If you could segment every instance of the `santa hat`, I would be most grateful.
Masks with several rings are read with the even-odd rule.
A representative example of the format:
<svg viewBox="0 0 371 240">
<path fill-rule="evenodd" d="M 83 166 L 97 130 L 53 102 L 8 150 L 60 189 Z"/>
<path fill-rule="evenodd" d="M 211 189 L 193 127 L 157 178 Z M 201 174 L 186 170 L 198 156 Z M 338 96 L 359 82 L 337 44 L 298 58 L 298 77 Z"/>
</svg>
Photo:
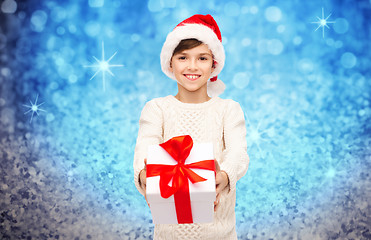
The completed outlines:
<svg viewBox="0 0 371 240">
<path fill-rule="evenodd" d="M 203 15 L 197 14 L 179 23 L 168 35 L 164 44 L 160 55 L 162 71 L 169 77 L 175 80 L 176 79 L 173 73 L 170 69 L 171 60 L 174 50 L 182 40 L 194 38 L 206 44 L 213 54 L 215 68 L 211 75 L 211 79 L 208 81 L 207 90 L 209 96 L 214 97 L 220 95 L 225 90 L 225 85 L 217 76 L 221 71 L 224 65 L 225 59 L 225 54 L 220 31 L 216 22 L 211 15 Z"/>
</svg>

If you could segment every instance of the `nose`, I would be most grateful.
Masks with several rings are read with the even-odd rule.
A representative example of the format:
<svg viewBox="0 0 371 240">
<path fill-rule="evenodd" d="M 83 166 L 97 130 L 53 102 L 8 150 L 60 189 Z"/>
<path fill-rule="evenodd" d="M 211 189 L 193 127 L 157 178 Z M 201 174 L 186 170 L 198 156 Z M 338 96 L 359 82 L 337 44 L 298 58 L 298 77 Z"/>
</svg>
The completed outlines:
<svg viewBox="0 0 371 240">
<path fill-rule="evenodd" d="M 190 70 L 197 70 L 198 66 L 197 68 L 197 60 L 196 59 L 192 59 L 189 61 L 188 68 Z"/>
</svg>

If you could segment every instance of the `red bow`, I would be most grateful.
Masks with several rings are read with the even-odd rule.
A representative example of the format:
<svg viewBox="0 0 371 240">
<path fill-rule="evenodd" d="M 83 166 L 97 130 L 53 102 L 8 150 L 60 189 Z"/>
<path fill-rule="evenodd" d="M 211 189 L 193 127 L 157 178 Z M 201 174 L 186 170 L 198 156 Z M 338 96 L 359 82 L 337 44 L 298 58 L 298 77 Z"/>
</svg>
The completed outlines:
<svg viewBox="0 0 371 240">
<path fill-rule="evenodd" d="M 215 165 L 214 160 L 205 160 L 189 164 L 184 164 L 193 146 L 192 138 L 188 135 L 184 135 L 173 138 L 159 145 L 170 154 L 172 158 L 178 162 L 176 165 L 150 164 L 147 165 L 147 177 L 160 176 L 160 190 L 162 198 L 167 198 L 174 194 L 175 208 L 176 208 L 178 223 L 193 223 L 189 190 L 188 178 L 193 183 L 204 181 L 208 179 L 203 178 L 190 169 L 191 168 L 211 170 L 215 172 Z M 169 183 L 172 178 L 172 186 L 169 186 Z"/>
</svg>

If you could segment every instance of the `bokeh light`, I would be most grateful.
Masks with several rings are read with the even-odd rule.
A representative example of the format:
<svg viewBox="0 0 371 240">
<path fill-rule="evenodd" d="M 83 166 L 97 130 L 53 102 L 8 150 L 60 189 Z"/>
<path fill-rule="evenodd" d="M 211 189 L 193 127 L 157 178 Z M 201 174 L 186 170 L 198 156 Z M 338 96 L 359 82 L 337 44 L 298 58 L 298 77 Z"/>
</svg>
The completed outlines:
<svg viewBox="0 0 371 240">
<path fill-rule="evenodd" d="M 0 239 L 152 239 L 154 227 L 147 204 L 134 186 L 132 162 L 141 110 L 145 103 L 151 99 L 176 93 L 176 82 L 167 78 L 161 71 L 159 55 L 167 34 L 182 20 L 196 13 L 213 15 L 220 26 L 226 53 L 226 65 L 219 76 L 227 87 L 221 98 L 230 98 L 240 103 L 245 114 L 250 165 L 247 174 L 237 184 L 236 223 L 239 239 L 371 239 L 370 205 L 371 193 L 371 123 L 370 20 L 371 2 L 367 0 L 351 1 L 249 1 L 187 1 L 165 0 L 132 1 L 106 0 L 70 1 L 3 0 L 0 6 Z M 322 17 L 321 10 L 331 23 L 328 27 L 315 24 Z"/>
</svg>

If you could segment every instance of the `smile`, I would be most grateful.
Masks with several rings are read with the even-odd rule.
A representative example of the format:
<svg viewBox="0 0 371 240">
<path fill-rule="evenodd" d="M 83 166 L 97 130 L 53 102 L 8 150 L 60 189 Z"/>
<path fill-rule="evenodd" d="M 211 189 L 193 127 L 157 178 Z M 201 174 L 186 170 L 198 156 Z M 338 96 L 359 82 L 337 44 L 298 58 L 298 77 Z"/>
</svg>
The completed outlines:
<svg viewBox="0 0 371 240">
<path fill-rule="evenodd" d="M 198 79 L 201 75 L 191 74 L 184 74 L 185 77 L 190 80 L 194 80 Z"/>
</svg>

